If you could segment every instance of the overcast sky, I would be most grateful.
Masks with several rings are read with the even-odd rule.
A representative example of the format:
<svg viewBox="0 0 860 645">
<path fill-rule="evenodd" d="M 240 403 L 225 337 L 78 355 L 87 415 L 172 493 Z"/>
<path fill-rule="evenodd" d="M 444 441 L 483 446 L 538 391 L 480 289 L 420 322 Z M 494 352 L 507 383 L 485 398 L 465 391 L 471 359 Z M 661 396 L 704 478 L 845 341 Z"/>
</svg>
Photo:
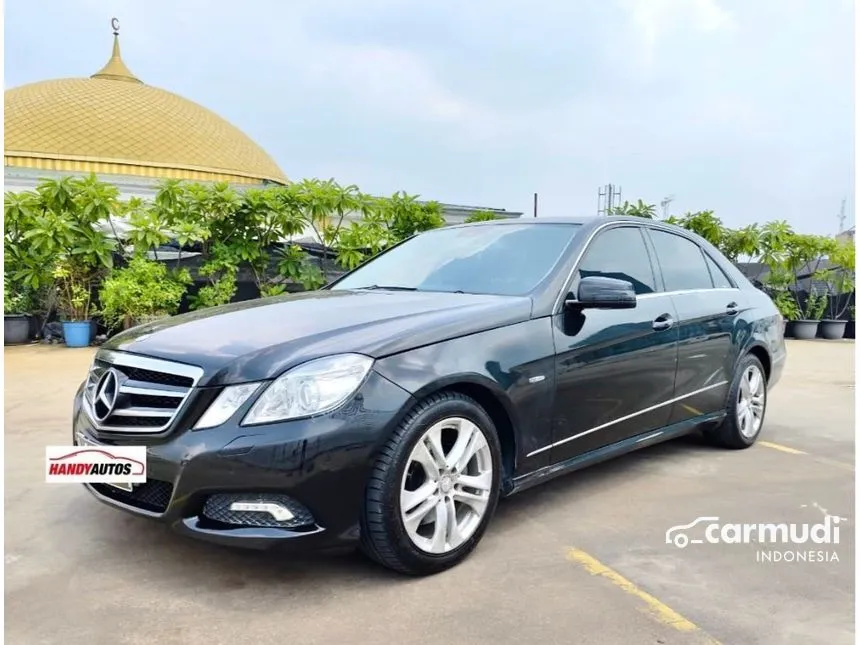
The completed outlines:
<svg viewBox="0 0 860 645">
<path fill-rule="evenodd" d="M 291 179 L 328 176 L 379 195 L 401 190 L 446 202 L 532 212 L 532 193 L 539 192 L 541 215 L 590 215 L 596 212 L 598 187 L 610 182 L 621 186 L 623 198 L 655 203 L 672 194 L 671 213 L 712 208 L 730 226 L 782 218 L 806 232 L 836 233 L 841 199 L 848 198 L 849 223 L 854 222 L 853 13 L 851 0 L 435 0 L 271 0 L 146 0 L 10 0 L 5 3 L 5 87 L 58 77 L 89 76 L 106 63 L 111 47 L 110 17 L 120 18 L 122 55 L 129 68 L 146 83 L 176 92 L 221 114 L 263 146 Z"/>
</svg>

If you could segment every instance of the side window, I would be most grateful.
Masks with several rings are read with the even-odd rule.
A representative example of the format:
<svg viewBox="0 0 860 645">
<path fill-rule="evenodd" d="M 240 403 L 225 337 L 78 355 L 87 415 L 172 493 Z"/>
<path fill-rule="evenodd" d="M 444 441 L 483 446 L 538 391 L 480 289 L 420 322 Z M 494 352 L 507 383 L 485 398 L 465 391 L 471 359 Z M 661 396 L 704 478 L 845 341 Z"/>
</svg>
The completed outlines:
<svg viewBox="0 0 860 645">
<path fill-rule="evenodd" d="M 731 281 L 725 273 L 713 259 L 705 253 L 706 262 L 710 271 L 714 287 L 720 289 L 727 288 L 725 289 L 735 288 Z"/>
<path fill-rule="evenodd" d="M 713 288 L 711 277 L 703 252 L 697 244 L 681 236 L 657 230 L 648 230 L 656 250 L 658 262 L 662 272 L 666 291 L 672 291 Z"/>
<path fill-rule="evenodd" d="M 627 280 L 632 283 L 637 294 L 652 293 L 657 289 L 649 255 L 640 230 L 632 227 L 610 229 L 601 233 L 591 242 L 579 267 L 578 274 L 580 278 L 591 276 L 599 276 Z"/>
</svg>

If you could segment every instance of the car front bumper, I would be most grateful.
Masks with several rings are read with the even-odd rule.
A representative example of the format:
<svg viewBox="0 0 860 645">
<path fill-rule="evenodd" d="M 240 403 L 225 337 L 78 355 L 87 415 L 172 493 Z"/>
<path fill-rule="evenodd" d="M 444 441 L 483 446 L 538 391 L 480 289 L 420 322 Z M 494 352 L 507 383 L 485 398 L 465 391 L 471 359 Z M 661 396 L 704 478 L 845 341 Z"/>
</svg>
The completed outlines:
<svg viewBox="0 0 860 645">
<path fill-rule="evenodd" d="M 243 428 L 232 420 L 216 428 L 199 430 L 177 428 L 162 437 L 97 433 L 81 405 L 81 391 L 75 396 L 73 426 L 75 444 L 84 442 L 108 445 L 147 445 L 147 483 L 134 488 L 131 493 L 103 484 L 83 484 L 92 495 L 107 505 L 166 523 L 179 533 L 220 544 L 263 549 L 279 544 L 311 549 L 335 546 L 356 541 L 366 482 L 376 453 L 413 401 L 409 393 L 373 371 L 355 396 L 335 412 L 311 418 Z M 213 502 L 231 499 L 267 500 L 272 497 L 291 500 L 289 508 L 302 523 L 290 527 L 246 525 L 212 519 Z"/>
</svg>

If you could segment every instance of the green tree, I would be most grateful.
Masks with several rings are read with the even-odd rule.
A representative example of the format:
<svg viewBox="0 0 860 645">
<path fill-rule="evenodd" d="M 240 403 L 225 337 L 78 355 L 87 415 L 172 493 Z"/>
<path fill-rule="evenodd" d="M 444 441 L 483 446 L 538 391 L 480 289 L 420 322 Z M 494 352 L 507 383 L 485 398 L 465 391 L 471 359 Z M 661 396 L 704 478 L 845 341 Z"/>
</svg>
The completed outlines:
<svg viewBox="0 0 860 645">
<path fill-rule="evenodd" d="M 93 175 L 82 178 L 65 177 L 58 179 L 40 181 L 35 190 L 17 194 L 6 193 L 4 201 L 4 244 L 6 255 L 3 269 L 14 283 L 35 290 L 49 287 L 63 314 L 74 319 L 90 313 L 89 290 L 112 265 L 117 242 L 103 232 L 112 227 L 111 215 L 118 208 L 118 188 L 100 181 Z"/>
<path fill-rule="evenodd" d="M 493 211 L 485 210 L 479 210 L 465 218 L 464 223 L 471 223 L 476 222 L 497 220 L 498 219 L 503 219 Z"/>
<path fill-rule="evenodd" d="M 718 247 L 721 252 L 733 263 L 737 263 L 741 257 L 753 258 L 759 255 L 761 248 L 761 232 L 757 224 L 754 224 L 738 229 L 723 228 Z"/>
<path fill-rule="evenodd" d="M 714 215 L 713 211 L 700 211 L 696 212 L 689 212 L 673 222 L 688 230 L 695 233 L 717 247 L 721 245 L 723 237 L 723 227 L 721 221 Z"/>
<path fill-rule="evenodd" d="M 610 209 L 610 215 L 632 216 L 653 219 L 655 218 L 656 208 L 655 204 L 647 204 L 640 199 L 634 204 L 625 200 L 621 205 Z"/>
</svg>

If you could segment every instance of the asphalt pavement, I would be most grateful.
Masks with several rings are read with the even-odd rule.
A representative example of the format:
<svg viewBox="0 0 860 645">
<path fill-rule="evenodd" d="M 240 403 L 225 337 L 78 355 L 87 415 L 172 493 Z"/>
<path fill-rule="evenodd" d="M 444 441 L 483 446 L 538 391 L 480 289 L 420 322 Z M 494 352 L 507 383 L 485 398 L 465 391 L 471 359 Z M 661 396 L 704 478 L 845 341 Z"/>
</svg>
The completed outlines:
<svg viewBox="0 0 860 645">
<path fill-rule="evenodd" d="M 44 446 L 68 444 L 72 397 L 89 364 L 93 351 L 41 346 L 5 348 L 5 637 L 13 645 L 189 644 L 378 643 L 629 643 L 846 644 L 854 642 L 854 342 L 790 341 L 785 375 L 771 396 L 762 438 L 750 451 L 726 451 L 708 447 L 697 437 L 682 438 L 567 476 L 504 501 L 474 555 L 451 571 L 426 579 L 407 579 L 375 566 L 356 553 L 289 556 L 231 550 L 181 538 L 160 525 L 103 507 L 78 486 L 44 483 Z M 715 516 L 722 523 L 819 523 L 839 517 L 839 543 L 804 545 L 701 543 L 679 548 L 664 539 L 668 528 Z M 799 562 L 797 553 L 811 551 L 820 555 Z"/>
</svg>

